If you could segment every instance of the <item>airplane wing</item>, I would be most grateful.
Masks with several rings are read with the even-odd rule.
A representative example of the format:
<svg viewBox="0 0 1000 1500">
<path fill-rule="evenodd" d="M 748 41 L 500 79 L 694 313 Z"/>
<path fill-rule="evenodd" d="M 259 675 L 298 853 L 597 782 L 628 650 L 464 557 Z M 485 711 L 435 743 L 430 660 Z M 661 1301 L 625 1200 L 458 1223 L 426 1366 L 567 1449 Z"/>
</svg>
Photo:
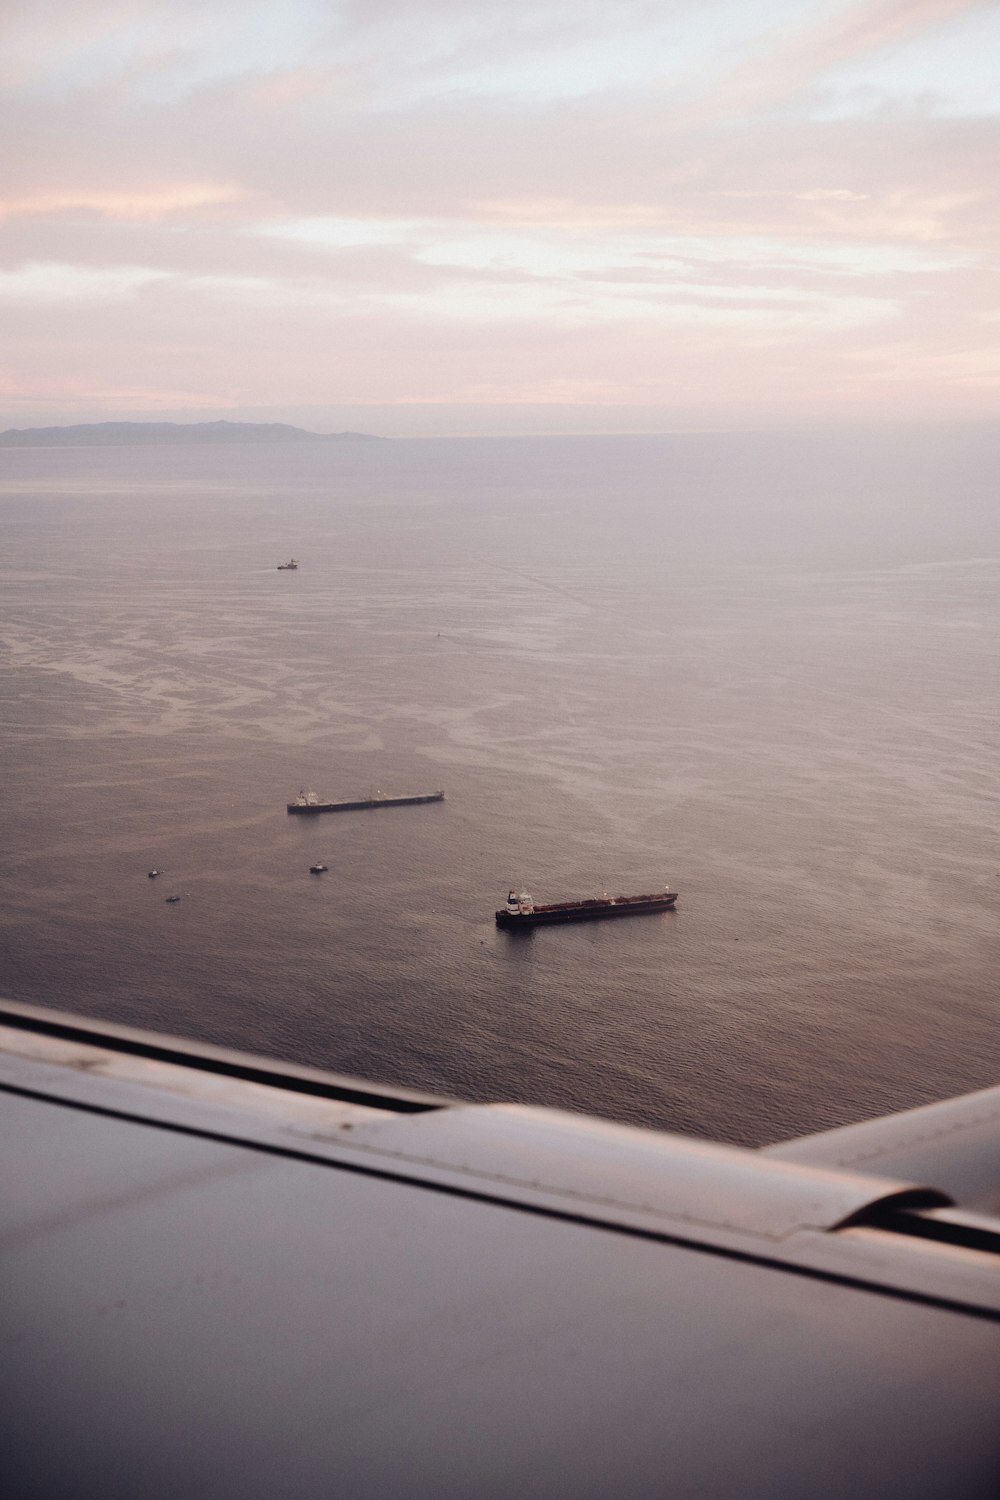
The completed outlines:
<svg viewBox="0 0 1000 1500">
<path fill-rule="evenodd" d="M 1000 1479 L 1000 1222 L 958 1203 L 943 1175 L 895 1170 L 905 1157 L 793 1159 L 791 1146 L 756 1153 L 529 1107 L 462 1105 L 67 1015 L 0 1003 L 0 1256 L 4 1494 L 14 1500 L 132 1500 L 433 1497 L 437 1500 L 605 1500 L 609 1497 L 887 1497 L 996 1496 Z M 802 1145 L 825 1153 L 837 1132 Z"/>
<path fill-rule="evenodd" d="M 771 1158 L 802 1164 L 932 1182 L 956 1203 L 989 1215 L 1000 1214 L 1000 1086 L 972 1094 L 765 1148 Z"/>
</svg>

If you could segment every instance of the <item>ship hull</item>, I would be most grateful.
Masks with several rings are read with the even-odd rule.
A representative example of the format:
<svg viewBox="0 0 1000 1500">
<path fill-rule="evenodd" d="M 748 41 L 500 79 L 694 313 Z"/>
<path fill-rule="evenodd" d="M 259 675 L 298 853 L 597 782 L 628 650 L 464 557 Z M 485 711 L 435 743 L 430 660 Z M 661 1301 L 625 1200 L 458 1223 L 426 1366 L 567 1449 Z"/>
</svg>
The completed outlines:
<svg viewBox="0 0 1000 1500">
<path fill-rule="evenodd" d="M 652 896 L 611 898 L 537 906 L 529 913 L 513 913 L 499 909 L 495 914 L 497 927 L 515 930 L 537 926 L 604 919 L 662 912 L 673 908 L 677 898 L 676 892 Z"/>
<path fill-rule="evenodd" d="M 437 802 L 444 800 L 444 791 L 426 794 L 377 798 L 338 802 L 296 803 L 287 804 L 288 814 L 308 815 L 331 812 L 372 809 L 376 808 Z"/>
</svg>

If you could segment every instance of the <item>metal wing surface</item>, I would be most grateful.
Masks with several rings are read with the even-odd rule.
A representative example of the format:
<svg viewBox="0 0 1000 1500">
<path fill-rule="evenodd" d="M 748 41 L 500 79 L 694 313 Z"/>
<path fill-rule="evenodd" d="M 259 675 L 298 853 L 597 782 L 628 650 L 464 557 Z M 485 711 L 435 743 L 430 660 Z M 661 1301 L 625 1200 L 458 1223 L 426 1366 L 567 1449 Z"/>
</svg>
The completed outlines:
<svg viewBox="0 0 1000 1500">
<path fill-rule="evenodd" d="M 944 1159 L 905 1157 L 921 1133 L 888 1136 L 885 1156 L 792 1159 L 792 1147 L 757 1153 L 535 1108 L 462 1105 L 22 1006 L 0 1004 L 0 1316 L 4 1494 L 12 1500 L 99 1500 L 118 1495 L 154 1500 L 300 1499 L 587 1500 L 701 1496 L 796 1500 L 877 1495 L 883 1500 L 1000 1493 L 1000 1223 L 959 1206 Z M 958 1100 L 950 1135 L 983 1142 Z M 825 1153 L 837 1132 L 801 1145 Z"/>
<path fill-rule="evenodd" d="M 976 1093 L 768 1147 L 766 1154 L 773 1159 L 825 1168 L 930 1182 L 959 1205 L 991 1215 L 1000 1214 L 1000 1086 Z"/>
</svg>

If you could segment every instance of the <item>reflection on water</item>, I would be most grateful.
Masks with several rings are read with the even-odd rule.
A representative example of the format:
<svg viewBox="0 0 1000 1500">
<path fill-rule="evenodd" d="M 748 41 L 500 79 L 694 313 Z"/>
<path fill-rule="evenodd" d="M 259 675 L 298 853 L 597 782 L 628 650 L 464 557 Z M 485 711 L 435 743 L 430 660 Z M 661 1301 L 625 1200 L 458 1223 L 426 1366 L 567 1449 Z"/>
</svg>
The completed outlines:
<svg viewBox="0 0 1000 1500">
<path fill-rule="evenodd" d="M 803 445 L 707 439 L 413 443 L 338 448 L 5 453 L 0 488 L 5 606 L 0 631 L 5 791 L 0 869 L 0 983 L 7 994 L 447 1093 L 548 1102 L 740 1140 L 759 1141 L 997 1081 L 993 1035 L 997 963 L 996 716 L 1000 525 L 972 475 L 956 476 L 951 455 L 829 449 L 822 464 Z M 496 931 L 492 914 L 512 882 L 542 898 L 645 889 L 669 881 L 682 890 L 676 913 L 515 936 Z M 446 803 L 304 820 L 287 818 L 284 803 L 304 784 L 329 797 L 446 787 Z M 184 899 L 172 907 L 145 871 L 155 864 Z M 950 506 L 931 503 L 947 478 Z"/>
</svg>

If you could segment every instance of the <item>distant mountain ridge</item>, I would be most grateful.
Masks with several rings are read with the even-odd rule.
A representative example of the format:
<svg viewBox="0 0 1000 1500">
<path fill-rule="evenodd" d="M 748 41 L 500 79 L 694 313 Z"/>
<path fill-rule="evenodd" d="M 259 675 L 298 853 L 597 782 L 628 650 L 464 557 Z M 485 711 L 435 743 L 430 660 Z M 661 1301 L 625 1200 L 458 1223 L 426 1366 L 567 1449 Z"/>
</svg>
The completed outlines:
<svg viewBox="0 0 1000 1500">
<path fill-rule="evenodd" d="M 322 434 L 283 423 L 247 423 L 222 420 L 202 423 L 144 422 L 108 422 L 8 430 L 0 433 L 1 447 L 177 445 L 284 443 L 314 441 L 323 442 L 348 440 L 383 441 L 374 435 L 350 431 Z"/>
</svg>

